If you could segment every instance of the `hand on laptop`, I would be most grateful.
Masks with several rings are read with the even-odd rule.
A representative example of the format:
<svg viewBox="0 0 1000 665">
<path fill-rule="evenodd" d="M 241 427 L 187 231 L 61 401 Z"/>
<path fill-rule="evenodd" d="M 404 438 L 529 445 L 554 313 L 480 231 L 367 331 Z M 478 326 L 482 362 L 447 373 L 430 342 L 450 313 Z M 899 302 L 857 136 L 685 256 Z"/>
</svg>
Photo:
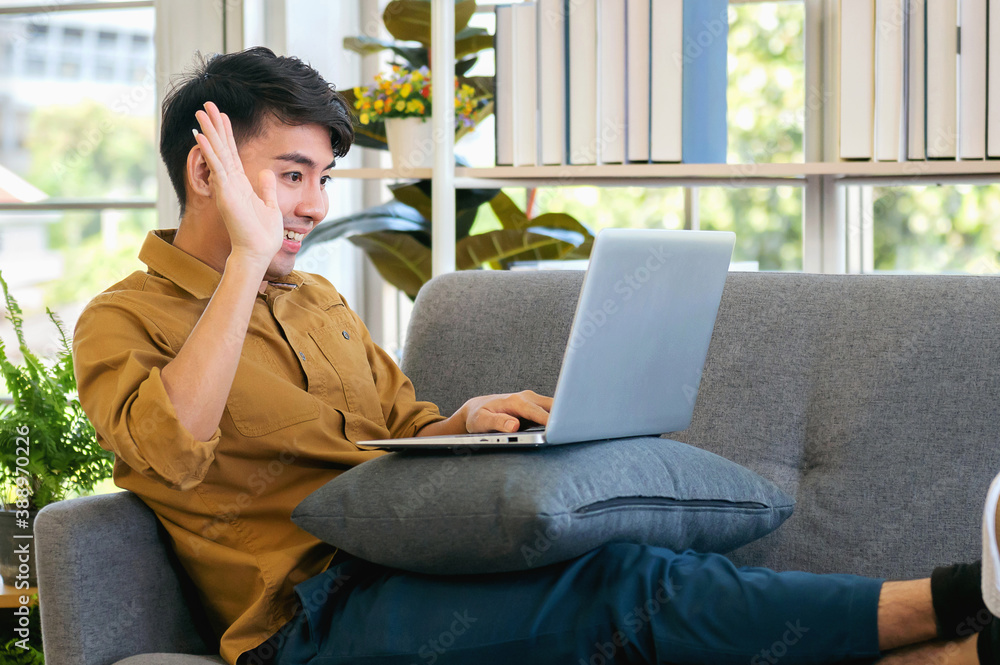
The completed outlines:
<svg viewBox="0 0 1000 665">
<path fill-rule="evenodd" d="M 416 436 L 433 436 L 451 434 L 494 432 L 513 432 L 536 423 L 542 425 L 546 425 L 553 398 L 540 395 L 530 390 L 515 393 L 480 396 L 469 400 L 448 419 L 427 425 L 418 432 Z"/>
</svg>

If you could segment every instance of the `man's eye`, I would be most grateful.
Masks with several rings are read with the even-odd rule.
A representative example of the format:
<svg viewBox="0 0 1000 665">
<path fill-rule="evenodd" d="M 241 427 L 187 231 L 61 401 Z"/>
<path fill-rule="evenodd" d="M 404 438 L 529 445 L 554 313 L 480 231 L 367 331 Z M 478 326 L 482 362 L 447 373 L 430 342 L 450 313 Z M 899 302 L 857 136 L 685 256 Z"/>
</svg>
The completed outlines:
<svg viewBox="0 0 1000 665">
<path fill-rule="evenodd" d="M 332 177 L 328 176 L 322 176 L 320 180 L 320 183 L 322 187 L 324 187 L 328 184 Z"/>
<path fill-rule="evenodd" d="M 292 182 L 297 182 L 301 180 L 302 175 L 298 172 L 292 172 L 285 175 L 294 181 Z"/>
</svg>

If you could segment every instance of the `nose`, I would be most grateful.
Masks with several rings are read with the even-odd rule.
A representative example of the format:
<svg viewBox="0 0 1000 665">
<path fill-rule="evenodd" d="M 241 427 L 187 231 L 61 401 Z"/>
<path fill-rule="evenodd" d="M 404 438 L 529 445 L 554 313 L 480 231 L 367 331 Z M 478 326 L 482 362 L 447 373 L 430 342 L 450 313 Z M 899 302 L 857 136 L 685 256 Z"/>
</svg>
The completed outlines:
<svg viewBox="0 0 1000 665">
<path fill-rule="evenodd" d="M 301 197 L 295 209 L 295 216 L 302 218 L 309 218 L 318 223 L 325 218 L 328 208 L 328 201 L 326 191 L 318 181 L 312 181 L 301 189 Z"/>
</svg>

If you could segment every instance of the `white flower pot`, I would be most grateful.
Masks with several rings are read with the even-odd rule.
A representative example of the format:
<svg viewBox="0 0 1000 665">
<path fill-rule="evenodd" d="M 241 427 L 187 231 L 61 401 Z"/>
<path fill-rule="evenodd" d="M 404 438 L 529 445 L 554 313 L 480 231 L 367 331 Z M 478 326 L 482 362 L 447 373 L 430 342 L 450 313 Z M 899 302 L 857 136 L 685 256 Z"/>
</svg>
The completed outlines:
<svg viewBox="0 0 1000 665">
<path fill-rule="evenodd" d="M 393 164 L 394 169 L 401 170 L 432 167 L 434 158 L 434 143 L 430 118 L 424 117 L 408 117 L 404 118 L 389 118 L 385 120 L 386 137 Z"/>
</svg>

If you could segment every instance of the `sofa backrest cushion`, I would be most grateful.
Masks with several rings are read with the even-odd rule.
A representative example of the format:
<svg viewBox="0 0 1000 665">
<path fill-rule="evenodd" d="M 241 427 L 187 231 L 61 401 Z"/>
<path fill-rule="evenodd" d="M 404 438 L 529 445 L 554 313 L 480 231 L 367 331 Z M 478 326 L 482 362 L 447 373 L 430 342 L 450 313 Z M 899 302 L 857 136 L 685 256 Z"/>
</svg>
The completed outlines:
<svg viewBox="0 0 1000 665">
<path fill-rule="evenodd" d="M 969 276 L 876 276 L 733 272 L 728 276 L 690 428 L 667 435 L 726 457 L 769 478 L 798 501 L 795 514 L 775 533 L 732 554 L 736 563 L 821 572 L 843 572 L 895 578 L 926 576 L 934 565 L 979 558 L 979 518 L 987 487 L 1000 467 L 1000 448 L 994 440 L 1000 424 L 1000 279 Z M 403 368 L 413 381 L 419 398 L 433 401 L 449 414 L 474 395 L 530 389 L 552 395 L 584 274 L 573 271 L 512 272 L 484 271 L 447 274 L 431 281 L 419 293 L 408 333 Z"/>
</svg>

